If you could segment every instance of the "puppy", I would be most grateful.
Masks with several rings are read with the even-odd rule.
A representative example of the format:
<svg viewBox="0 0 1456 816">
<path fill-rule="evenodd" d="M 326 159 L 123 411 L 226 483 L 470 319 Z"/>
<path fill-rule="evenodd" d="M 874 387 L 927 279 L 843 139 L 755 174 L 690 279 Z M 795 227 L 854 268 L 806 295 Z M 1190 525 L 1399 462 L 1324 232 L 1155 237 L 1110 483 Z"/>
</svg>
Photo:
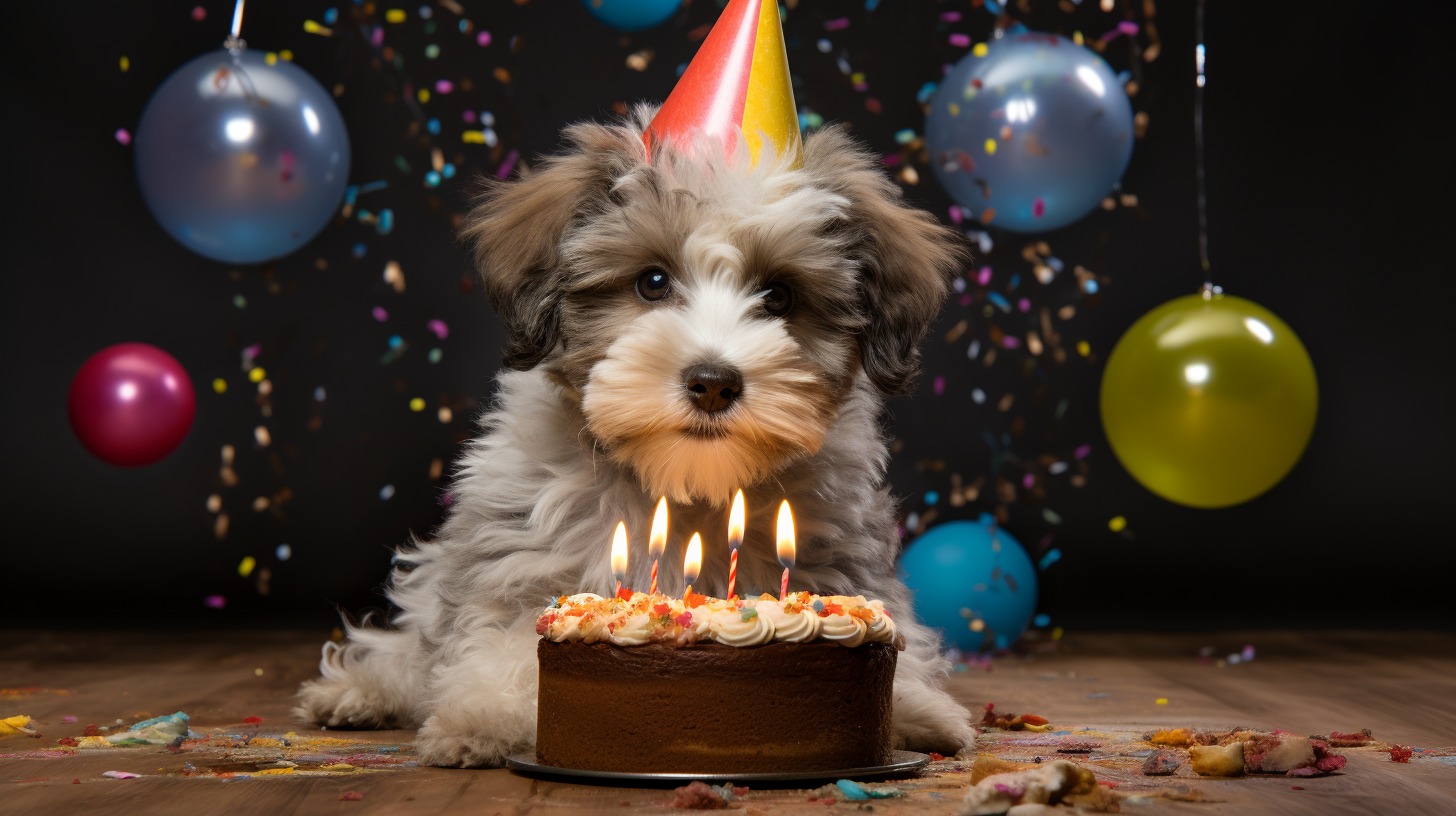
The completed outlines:
<svg viewBox="0 0 1456 816">
<path fill-rule="evenodd" d="M 722 597 L 727 585 L 727 504 L 737 488 L 746 492 L 748 525 L 736 575 L 739 595 L 778 590 L 774 510 L 787 497 L 795 514 L 798 548 L 792 588 L 883 599 L 906 640 L 895 678 L 893 715 L 896 747 L 953 754 L 975 743 L 971 717 L 938 684 L 947 669 L 936 633 L 916 621 L 894 564 L 899 549 L 893 501 L 885 483 L 888 451 L 881 420 L 884 396 L 908 392 L 919 369 L 918 347 L 965 258 L 957 234 L 905 203 L 876 160 L 838 127 L 813 132 L 803 143 L 802 164 L 767 147 L 755 163 L 740 140 L 736 152 L 657 140 L 649 151 L 641 137 L 655 110 L 645 105 L 618 124 L 578 124 L 565 131 L 568 148 L 523 177 L 486 188 L 461 229 L 508 335 L 496 399 L 458 463 L 449 515 L 432 540 L 415 540 L 397 553 L 387 595 L 397 610 L 387 625 L 349 625 L 343 644 L 325 643 L 319 677 L 302 685 L 296 716 L 330 727 L 416 727 L 419 761 L 438 766 L 490 766 L 533 745 L 537 686 L 535 617 L 555 595 L 612 591 L 608 542 L 622 519 L 634 537 L 628 586 L 648 586 L 646 536 L 658 497 L 671 500 L 669 548 L 661 563 L 660 585 L 681 586 L 682 547 L 694 531 L 703 534 L 707 555 L 695 589 Z"/>
</svg>

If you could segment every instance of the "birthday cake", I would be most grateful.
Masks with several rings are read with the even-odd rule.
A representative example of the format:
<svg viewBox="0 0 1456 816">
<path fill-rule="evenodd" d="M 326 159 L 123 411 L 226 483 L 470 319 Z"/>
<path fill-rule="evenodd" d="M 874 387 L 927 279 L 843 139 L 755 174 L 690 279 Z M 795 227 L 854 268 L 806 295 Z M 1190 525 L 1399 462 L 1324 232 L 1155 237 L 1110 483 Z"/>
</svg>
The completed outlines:
<svg viewBox="0 0 1456 816">
<path fill-rule="evenodd" d="M 891 759 L 892 687 L 898 646 L 893 620 L 880 602 L 857 596 L 819 596 L 804 592 L 729 601 L 690 593 L 684 598 L 623 592 L 611 599 L 588 593 L 561 597 L 537 619 L 539 674 L 537 761 L 543 765 L 599 772 L 728 774 L 846 770 L 882 766 Z"/>
</svg>

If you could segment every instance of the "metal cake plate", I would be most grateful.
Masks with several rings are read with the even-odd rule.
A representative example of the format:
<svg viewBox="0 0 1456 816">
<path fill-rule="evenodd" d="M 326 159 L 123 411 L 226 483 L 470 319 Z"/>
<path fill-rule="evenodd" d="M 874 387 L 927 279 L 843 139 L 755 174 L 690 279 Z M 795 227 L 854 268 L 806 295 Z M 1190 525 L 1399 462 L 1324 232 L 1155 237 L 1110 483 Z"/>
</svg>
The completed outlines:
<svg viewBox="0 0 1456 816">
<path fill-rule="evenodd" d="M 506 758 L 506 767 L 525 774 L 600 781 L 643 782 L 649 783 L 702 781 L 731 782 L 799 782 L 844 779 L 863 779 L 905 773 L 921 768 L 931 762 L 928 754 L 900 750 L 892 751 L 891 762 L 878 766 L 832 770 L 735 773 L 724 774 L 656 772 L 647 773 L 609 772 L 559 767 L 539 763 L 533 753 L 521 753 Z"/>
</svg>

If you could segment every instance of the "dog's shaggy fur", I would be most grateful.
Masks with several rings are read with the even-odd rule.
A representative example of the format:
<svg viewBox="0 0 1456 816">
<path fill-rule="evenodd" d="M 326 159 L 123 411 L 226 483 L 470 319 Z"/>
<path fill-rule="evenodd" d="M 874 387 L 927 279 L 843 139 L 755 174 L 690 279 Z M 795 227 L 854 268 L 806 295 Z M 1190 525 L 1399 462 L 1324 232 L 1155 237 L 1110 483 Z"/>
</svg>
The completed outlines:
<svg viewBox="0 0 1456 816">
<path fill-rule="evenodd" d="M 305 721 L 344 727 L 416 727 L 419 760 L 432 765 L 493 765 L 533 744 L 537 684 L 534 618 L 559 593 L 612 591 L 607 542 L 619 519 L 632 531 L 630 587 L 648 585 L 647 533 L 658 496 L 671 499 L 671 543 L 661 563 L 661 586 L 681 586 L 682 546 L 695 530 L 703 535 L 707 556 L 696 589 L 723 596 L 727 581 L 726 504 L 738 487 L 746 492 L 749 528 L 740 555 L 737 590 L 745 596 L 778 589 L 774 513 L 783 497 L 791 501 L 798 530 L 794 588 L 883 599 L 906 639 L 894 683 L 894 731 L 898 747 L 954 753 L 974 743 L 972 720 L 938 685 L 946 665 L 935 633 L 912 619 L 908 590 L 894 572 L 899 543 L 886 476 L 888 450 L 880 423 L 884 396 L 908 392 L 919 367 L 918 346 L 964 259 L 957 235 L 922 211 L 906 206 L 876 160 L 836 127 L 806 137 L 800 168 L 767 148 L 759 161 L 703 143 L 690 151 L 658 138 L 649 154 L 640 136 L 655 111 L 644 106 L 621 124 L 577 124 L 566 131 L 569 148 L 526 176 L 487 188 L 463 227 L 492 301 L 509 334 L 496 400 L 460 461 L 449 516 L 431 541 L 416 541 L 398 553 L 387 596 L 398 609 L 387 626 L 350 625 L 344 644 L 325 643 L 320 678 L 303 684 L 296 714 Z M 742 389 L 725 409 L 709 411 L 685 383 L 685 372 L 702 364 L 737 369 Z M 644 270 L 656 275 L 656 289 L 638 285 Z"/>
</svg>

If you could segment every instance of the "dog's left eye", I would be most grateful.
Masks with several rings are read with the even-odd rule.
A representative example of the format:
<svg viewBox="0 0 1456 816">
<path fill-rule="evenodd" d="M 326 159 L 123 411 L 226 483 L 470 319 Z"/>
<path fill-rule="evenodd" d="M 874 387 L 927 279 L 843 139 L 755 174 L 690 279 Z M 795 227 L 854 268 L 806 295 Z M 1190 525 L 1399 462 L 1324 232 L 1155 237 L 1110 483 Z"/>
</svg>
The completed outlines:
<svg viewBox="0 0 1456 816">
<path fill-rule="evenodd" d="M 636 290 L 643 299 L 650 301 L 658 301 L 664 299 L 669 293 L 671 286 L 671 279 L 667 272 L 660 268 L 653 267 L 642 272 L 636 283 Z"/>
<path fill-rule="evenodd" d="M 766 311 L 775 316 L 782 316 L 790 310 L 793 304 L 793 291 L 788 285 L 781 282 L 771 282 L 761 294 L 762 303 Z"/>
</svg>

